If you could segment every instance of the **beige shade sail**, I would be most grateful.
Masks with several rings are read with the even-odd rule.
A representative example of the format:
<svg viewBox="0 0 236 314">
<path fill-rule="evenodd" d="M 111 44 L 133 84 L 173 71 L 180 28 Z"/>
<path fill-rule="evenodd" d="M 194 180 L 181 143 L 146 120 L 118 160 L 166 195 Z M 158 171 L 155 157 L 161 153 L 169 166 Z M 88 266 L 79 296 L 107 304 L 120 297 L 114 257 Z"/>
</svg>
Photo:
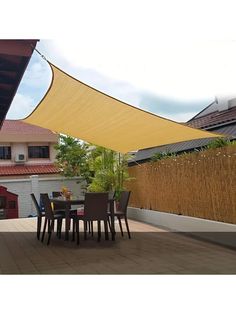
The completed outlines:
<svg viewBox="0 0 236 314">
<path fill-rule="evenodd" d="M 101 92 L 81 82 L 67 74 L 49 62 L 52 70 L 53 76 L 50 88 L 35 110 L 26 118 L 22 121 L 35 125 L 47 128 L 53 131 L 81 139 L 87 142 L 117 151 L 122 153 L 157 146 L 196 139 L 214 137 L 219 137 L 220 135 L 192 128 L 155 115 L 127 104 Z"/>
</svg>

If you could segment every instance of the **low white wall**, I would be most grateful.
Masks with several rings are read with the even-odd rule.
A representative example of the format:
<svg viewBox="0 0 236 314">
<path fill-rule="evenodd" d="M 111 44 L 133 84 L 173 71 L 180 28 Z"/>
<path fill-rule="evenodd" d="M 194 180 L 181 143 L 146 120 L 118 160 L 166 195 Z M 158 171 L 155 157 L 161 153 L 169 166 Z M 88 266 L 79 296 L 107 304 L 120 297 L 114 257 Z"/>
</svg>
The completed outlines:
<svg viewBox="0 0 236 314">
<path fill-rule="evenodd" d="M 60 177 L 40 178 L 36 175 L 34 176 L 30 176 L 29 179 L 18 179 L 4 180 L 0 180 L 0 184 L 6 187 L 9 191 L 14 193 L 18 195 L 19 209 L 19 217 L 23 218 L 36 213 L 30 195 L 33 192 L 38 200 L 40 193 L 46 193 L 50 194 L 54 191 L 60 191 L 62 186 L 67 186 L 71 190 L 74 195 L 78 195 L 81 194 L 81 185 L 77 184 L 78 178 L 71 179 L 67 179 Z"/>
<path fill-rule="evenodd" d="M 159 227 L 163 227 L 177 232 L 185 232 L 190 233 L 195 236 L 203 238 L 220 244 L 236 247 L 236 225 L 232 224 L 191 217 L 173 214 L 150 210 L 137 208 L 129 207 L 128 214 L 128 218 L 148 223 Z"/>
</svg>

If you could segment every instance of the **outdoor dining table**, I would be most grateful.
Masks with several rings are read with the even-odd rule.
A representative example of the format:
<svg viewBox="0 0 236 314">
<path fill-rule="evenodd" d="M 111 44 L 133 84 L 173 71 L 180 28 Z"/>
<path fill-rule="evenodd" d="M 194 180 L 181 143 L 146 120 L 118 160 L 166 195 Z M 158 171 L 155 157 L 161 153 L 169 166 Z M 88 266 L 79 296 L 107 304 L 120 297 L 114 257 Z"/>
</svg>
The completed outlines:
<svg viewBox="0 0 236 314">
<path fill-rule="evenodd" d="M 85 196 L 73 197 L 69 198 L 71 199 L 65 199 L 67 198 L 61 196 L 59 197 L 50 198 L 50 201 L 54 204 L 58 204 L 62 205 L 65 210 L 65 240 L 69 240 L 70 220 L 71 219 L 70 212 L 74 210 L 72 208 L 71 210 L 71 205 L 79 205 L 84 204 L 85 200 Z M 111 227 L 112 239 L 114 242 L 115 238 L 115 233 L 114 214 L 114 198 L 109 197 L 108 204 L 110 205 L 109 208 L 111 215 Z"/>
</svg>

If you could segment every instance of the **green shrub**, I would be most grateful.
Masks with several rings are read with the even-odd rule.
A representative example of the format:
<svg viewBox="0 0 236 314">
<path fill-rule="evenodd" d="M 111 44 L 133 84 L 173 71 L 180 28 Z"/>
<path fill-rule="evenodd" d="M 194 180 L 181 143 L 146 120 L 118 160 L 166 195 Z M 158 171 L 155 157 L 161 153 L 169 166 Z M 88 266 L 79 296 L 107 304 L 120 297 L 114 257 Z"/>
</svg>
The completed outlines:
<svg viewBox="0 0 236 314">
<path fill-rule="evenodd" d="M 157 161 L 163 159 L 171 158 L 172 157 L 176 157 L 176 154 L 175 153 L 165 152 L 159 152 L 161 153 L 156 153 L 152 156 L 151 160 L 153 161 Z"/>
<path fill-rule="evenodd" d="M 232 141 L 228 140 L 230 139 L 221 138 L 217 138 L 209 143 L 208 145 L 200 148 L 196 148 L 192 151 L 186 152 L 179 152 L 178 154 L 174 153 L 166 152 L 160 152 L 156 153 L 151 157 L 151 161 L 154 162 L 160 160 L 174 157 L 175 158 L 179 156 L 187 155 L 195 153 L 203 152 L 207 150 L 207 149 L 211 149 L 223 147 L 232 145 L 236 145 L 236 140 Z"/>
<path fill-rule="evenodd" d="M 207 145 L 206 147 L 207 149 L 212 148 L 218 148 L 226 146 L 231 145 L 231 143 L 228 139 L 222 138 L 216 138 L 218 139 L 214 140 Z"/>
</svg>

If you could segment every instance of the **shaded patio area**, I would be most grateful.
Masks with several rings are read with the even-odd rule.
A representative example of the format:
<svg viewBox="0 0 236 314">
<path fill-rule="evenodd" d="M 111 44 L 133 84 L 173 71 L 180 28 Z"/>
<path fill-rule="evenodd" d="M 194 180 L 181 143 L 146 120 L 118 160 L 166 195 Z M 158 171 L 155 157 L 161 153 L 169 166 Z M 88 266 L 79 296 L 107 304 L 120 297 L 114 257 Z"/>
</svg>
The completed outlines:
<svg viewBox="0 0 236 314">
<path fill-rule="evenodd" d="M 81 239 L 81 244 L 78 248 L 75 243 L 70 241 L 58 240 L 54 233 L 51 242 L 49 246 L 38 241 L 35 234 L 36 222 L 35 218 L 25 218 L 27 219 L 4 220 L 0 221 L 0 273 L 3 274 L 236 274 L 236 251 L 220 246 L 176 233 L 168 232 L 149 225 L 134 221 L 129 221 L 132 234 L 132 239 L 128 240 L 127 233 L 123 239 L 118 231 L 116 241 L 105 241 L 103 237 L 101 242 L 97 243 L 95 235 L 94 239 L 89 238 L 86 242 Z"/>
</svg>

